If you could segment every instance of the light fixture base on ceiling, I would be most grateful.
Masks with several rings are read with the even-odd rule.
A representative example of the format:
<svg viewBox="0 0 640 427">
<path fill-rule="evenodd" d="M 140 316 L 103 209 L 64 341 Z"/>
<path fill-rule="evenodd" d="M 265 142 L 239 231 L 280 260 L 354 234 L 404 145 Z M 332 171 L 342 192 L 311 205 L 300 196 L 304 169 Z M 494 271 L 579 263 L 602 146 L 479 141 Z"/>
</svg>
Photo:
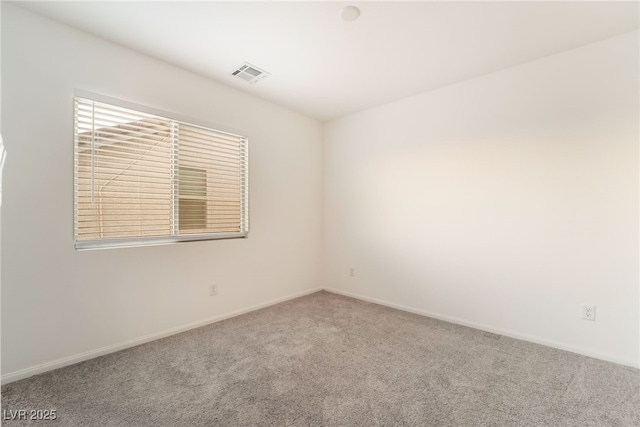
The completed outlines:
<svg viewBox="0 0 640 427">
<path fill-rule="evenodd" d="M 341 9 L 340 16 L 343 21 L 350 22 L 355 21 L 360 15 L 360 9 L 354 6 L 346 6 Z"/>
</svg>

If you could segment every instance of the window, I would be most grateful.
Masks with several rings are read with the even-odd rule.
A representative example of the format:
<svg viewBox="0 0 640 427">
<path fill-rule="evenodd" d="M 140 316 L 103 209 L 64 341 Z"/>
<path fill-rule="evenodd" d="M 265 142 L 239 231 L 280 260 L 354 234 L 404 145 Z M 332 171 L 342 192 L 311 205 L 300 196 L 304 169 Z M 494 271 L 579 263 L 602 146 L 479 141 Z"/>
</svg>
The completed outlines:
<svg viewBox="0 0 640 427">
<path fill-rule="evenodd" d="M 246 138 L 184 121 L 165 117 L 161 114 L 150 114 L 148 109 L 118 102 L 106 103 L 82 97 L 75 97 L 75 248 L 80 249 L 157 244 L 183 241 L 245 237 L 248 231 L 248 143 Z"/>
</svg>

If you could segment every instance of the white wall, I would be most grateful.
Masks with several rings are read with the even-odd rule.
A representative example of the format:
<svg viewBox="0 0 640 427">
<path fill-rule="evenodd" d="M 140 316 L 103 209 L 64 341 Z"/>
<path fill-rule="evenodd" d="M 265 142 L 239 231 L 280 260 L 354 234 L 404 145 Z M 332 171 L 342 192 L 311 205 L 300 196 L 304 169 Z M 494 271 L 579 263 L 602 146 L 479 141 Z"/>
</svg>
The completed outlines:
<svg viewBox="0 0 640 427">
<path fill-rule="evenodd" d="M 329 288 L 470 325 L 636 366 L 639 358 L 638 229 L 638 90 L 638 31 L 329 122 L 325 127 L 324 166 L 325 216 L 324 225 L 325 285 Z M 597 319 L 594 323 L 581 319 L 582 303 L 597 304 Z M 349 277 L 349 266 L 356 267 L 356 277 Z"/>
<path fill-rule="evenodd" d="M 318 286 L 321 239 L 321 157 L 322 126 L 319 122 L 159 61 L 27 12 L 10 4 L 2 4 L 2 112 L 3 132 L 10 157 L 6 167 L 2 227 L 2 371 L 4 379 L 15 379 L 38 370 L 28 370 L 40 364 L 77 361 L 72 357 L 143 337 L 310 290 Z M 73 89 L 78 88 L 238 129 L 250 137 L 250 237 L 245 240 L 213 241 L 154 247 L 75 252 L 73 248 Z M 218 297 L 208 297 L 208 283 L 218 282 Z"/>
</svg>

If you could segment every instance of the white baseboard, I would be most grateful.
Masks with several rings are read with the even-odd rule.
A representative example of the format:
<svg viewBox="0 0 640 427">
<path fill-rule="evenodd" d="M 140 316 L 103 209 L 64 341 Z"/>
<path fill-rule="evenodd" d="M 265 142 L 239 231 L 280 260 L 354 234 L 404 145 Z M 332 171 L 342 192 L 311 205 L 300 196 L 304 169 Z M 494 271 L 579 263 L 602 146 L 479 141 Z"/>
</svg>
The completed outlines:
<svg viewBox="0 0 640 427">
<path fill-rule="evenodd" d="M 493 333 L 509 337 L 579 354 L 631 367 L 639 368 L 640 364 L 638 360 L 623 359 L 609 355 L 595 352 L 582 348 L 564 344 L 538 337 L 520 333 L 511 330 L 499 329 L 486 325 L 468 321 L 458 318 L 389 302 L 380 299 L 372 298 L 362 295 L 331 288 L 324 288 L 325 291 L 354 298 L 365 301 L 436 319 Z"/>
<path fill-rule="evenodd" d="M 4 374 L 0 378 L 0 383 L 5 384 L 26 378 L 35 375 L 77 363 L 142 344 L 190 330 L 237 316 L 286 301 L 310 294 L 321 291 L 321 287 L 305 291 L 271 300 L 242 309 L 212 317 L 178 327 L 140 337 L 116 344 L 103 347 L 35 366 Z"/>
<path fill-rule="evenodd" d="M 217 322 L 310 294 L 323 290 L 321 287 L 271 300 L 242 309 L 212 317 L 178 327 L 140 337 L 116 344 L 103 347 L 2 375 L 0 379 L 0 384 L 6 384 L 35 375 L 132 347 Z M 640 367 L 638 361 L 623 359 L 605 354 L 598 353 L 578 347 L 571 346 L 514 331 L 495 328 L 490 326 L 432 312 L 402 305 L 362 295 L 331 288 L 324 288 L 325 291 L 421 315 L 473 328 L 498 334 L 579 354 L 627 366 Z"/>
</svg>

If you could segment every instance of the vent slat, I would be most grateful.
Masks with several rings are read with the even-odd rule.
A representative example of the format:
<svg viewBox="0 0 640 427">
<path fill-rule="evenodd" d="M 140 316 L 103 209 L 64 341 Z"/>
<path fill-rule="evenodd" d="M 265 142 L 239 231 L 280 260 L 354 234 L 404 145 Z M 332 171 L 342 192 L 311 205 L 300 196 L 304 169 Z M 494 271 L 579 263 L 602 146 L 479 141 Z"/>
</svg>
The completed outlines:
<svg viewBox="0 0 640 427">
<path fill-rule="evenodd" d="M 271 75 L 264 70 L 252 65 L 248 63 L 244 63 L 239 67 L 232 72 L 231 75 L 239 78 L 250 83 L 250 84 L 254 84 L 263 79 Z"/>
</svg>

